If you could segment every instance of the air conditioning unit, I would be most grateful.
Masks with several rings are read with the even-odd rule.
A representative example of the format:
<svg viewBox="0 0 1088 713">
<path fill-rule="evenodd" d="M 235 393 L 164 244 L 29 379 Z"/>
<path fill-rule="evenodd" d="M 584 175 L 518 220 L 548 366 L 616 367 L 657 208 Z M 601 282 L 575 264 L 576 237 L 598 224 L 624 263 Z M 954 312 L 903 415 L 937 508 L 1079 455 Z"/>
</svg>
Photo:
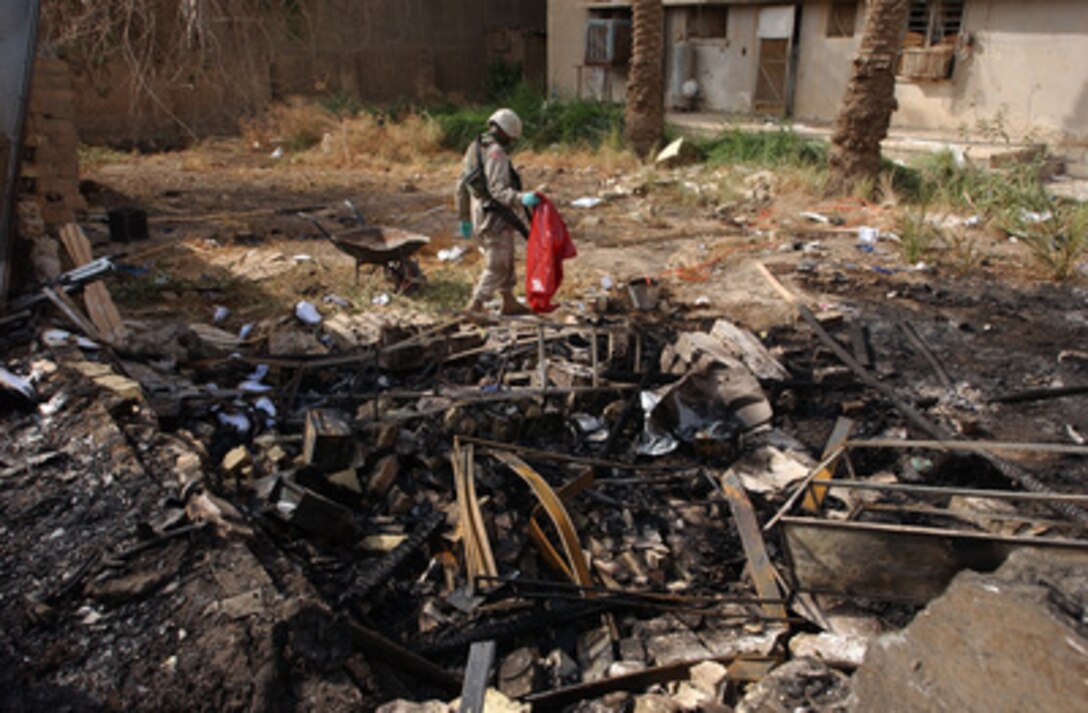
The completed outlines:
<svg viewBox="0 0 1088 713">
<path fill-rule="evenodd" d="M 613 18 L 593 18 L 588 20 L 586 25 L 585 66 L 626 66 L 630 60 L 632 37 L 630 20 Z"/>
<path fill-rule="evenodd" d="M 954 47 L 949 45 L 939 45 L 931 47 L 906 48 L 902 52 L 898 75 L 903 78 L 918 80 L 939 80 L 951 78 Z"/>
</svg>

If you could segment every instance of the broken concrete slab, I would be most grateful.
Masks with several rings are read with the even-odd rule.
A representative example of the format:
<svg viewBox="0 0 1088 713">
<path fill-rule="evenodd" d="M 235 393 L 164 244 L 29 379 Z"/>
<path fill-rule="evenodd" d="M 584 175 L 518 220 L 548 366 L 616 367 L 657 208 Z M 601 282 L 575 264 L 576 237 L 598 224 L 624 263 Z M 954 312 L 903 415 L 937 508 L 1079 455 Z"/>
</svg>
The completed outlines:
<svg viewBox="0 0 1088 713">
<path fill-rule="evenodd" d="M 505 695 L 511 698 L 520 698 L 533 692 L 538 683 L 539 675 L 539 668 L 537 664 L 537 653 L 533 648 L 523 647 L 512 652 L 502 661 L 498 674 L 498 688 Z"/>
<path fill-rule="evenodd" d="M 582 681 L 587 682 L 594 681 L 603 678 L 607 675 L 609 666 L 614 662 L 614 656 L 611 636 L 607 627 L 603 626 L 583 632 L 579 637 L 577 644 L 577 654 L 582 673 Z"/>
<path fill-rule="evenodd" d="M 874 639 L 854 680 L 853 711 L 868 711 L 877 707 L 902 712 L 942 710 L 975 711 L 1072 710 L 1085 696 L 1085 682 L 1088 678 L 1088 638 L 1083 627 L 1083 613 L 1088 607 L 1088 564 L 1082 554 L 1015 551 L 1001 568 L 989 575 L 966 570 L 955 577 L 947 591 L 928 605 L 904 630 Z"/>
<path fill-rule="evenodd" d="M 811 657 L 822 661 L 833 667 L 839 668 L 854 669 L 862 664 L 869 641 L 868 637 L 851 636 L 824 632 L 817 634 L 799 633 L 790 640 L 789 649 L 794 657 Z"/>
</svg>

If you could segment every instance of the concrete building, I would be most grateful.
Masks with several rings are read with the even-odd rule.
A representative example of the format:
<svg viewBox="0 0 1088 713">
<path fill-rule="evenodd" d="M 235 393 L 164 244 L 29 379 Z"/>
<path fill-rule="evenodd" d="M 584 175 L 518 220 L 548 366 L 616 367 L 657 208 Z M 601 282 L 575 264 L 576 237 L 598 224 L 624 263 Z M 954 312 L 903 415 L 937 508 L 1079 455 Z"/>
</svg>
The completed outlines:
<svg viewBox="0 0 1088 713">
<path fill-rule="evenodd" d="M 898 110 L 893 116 L 893 128 L 988 136 L 992 139 L 1038 139 L 1067 144 L 1088 143 L 1088 4 L 1081 0 L 913 0 L 899 71 Z M 847 82 L 864 23 L 867 0 L 805 0 L 788 4 L 750 0 L 664 0 L 666 15 L 666 106 L 671 110 L 781 116 L 819 125 L 833 120 Z M 630 2 L 581 2 L 577 0 L 548 0 L 548 79 L 550 90 L 565 95 L 622 100 L 629 40 Z"/>
</svg>

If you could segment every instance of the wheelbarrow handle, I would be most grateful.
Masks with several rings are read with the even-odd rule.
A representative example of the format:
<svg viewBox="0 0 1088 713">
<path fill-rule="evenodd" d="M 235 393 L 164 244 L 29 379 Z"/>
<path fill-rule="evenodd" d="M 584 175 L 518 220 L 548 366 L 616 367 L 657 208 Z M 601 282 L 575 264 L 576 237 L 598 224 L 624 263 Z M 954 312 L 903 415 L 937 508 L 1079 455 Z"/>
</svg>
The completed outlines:
<svg viewBox="0 0 1088 713">
<path fill-rule="evenodd" d="M 367 222 L 365 218 L 350 199 L 345 199 L 344 204 L 350 209 L 357 221 L 359 225 L 367 225 Z"/>
<path fill-rule="evenodd" d="M 335 238 L 333 234 L 325 228 L 317 218 L 304 212 L 298 212 L 296 215 L 314 224 L 325 237 L 334 242 L 335 242 Z"/>
</svg>

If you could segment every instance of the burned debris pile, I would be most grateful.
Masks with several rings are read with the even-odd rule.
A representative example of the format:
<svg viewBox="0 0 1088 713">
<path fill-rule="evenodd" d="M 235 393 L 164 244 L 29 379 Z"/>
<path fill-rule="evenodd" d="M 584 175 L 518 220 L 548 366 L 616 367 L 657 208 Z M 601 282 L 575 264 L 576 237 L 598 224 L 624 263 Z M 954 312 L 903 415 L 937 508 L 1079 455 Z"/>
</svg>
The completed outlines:
<svg viewBox="0 0 1088 713">
<path fill-rule="evenodd" d="M 1052 491 L 1031 474 L 1042 458 L 1083 458 L 1085 446 L 958 440 L 945 424 L 956 398 L 908 402 L 866 360 L 865 337 L 845 323 L 801 308 L 808 328 L 779 328 L 762 339 L 726 320 L 698 322 L 641 311 L 555 321 L 519 317 L 381 325 L 312 355 L 276 348 L 272 332 L 243 338 L 202 326 L 170 339 L 128 334 L 112 345 L 54 329 L 41 331 L 30 350 L 9 359 L 5 379 L 7 445 L 0 454 L 4 517 L 4 651 L 24 683 L 22 705 L 62 699 L 73 705 L 144 708 L 201 695 L 211 708 L 382 707 L 388 711 L 460 710 L 792 710 L 800 706 L 844 710 L 870 641 L 905 624 L 964 570 L 995 571 L 1010 554 L 1083 558 L 1086 495 Z M 320 344 L 345 318 L 297 327 L 289 328 Z"/>
</svg>

